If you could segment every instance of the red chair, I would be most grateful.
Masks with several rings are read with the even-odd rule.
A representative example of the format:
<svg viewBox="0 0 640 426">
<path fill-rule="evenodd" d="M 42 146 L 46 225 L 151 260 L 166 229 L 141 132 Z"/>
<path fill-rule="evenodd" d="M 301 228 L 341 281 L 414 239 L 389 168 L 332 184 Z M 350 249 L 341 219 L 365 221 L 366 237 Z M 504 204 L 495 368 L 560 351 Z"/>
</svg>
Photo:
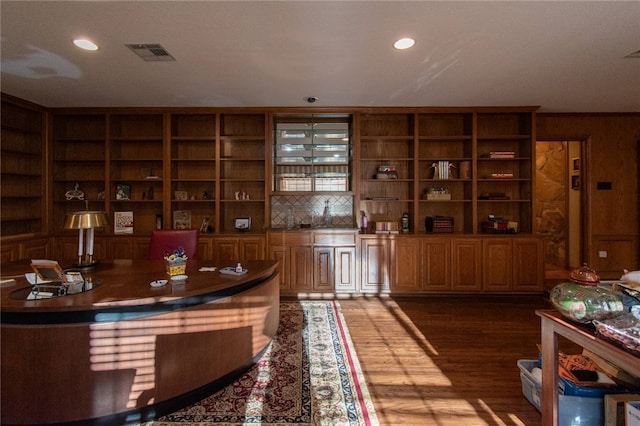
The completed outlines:
<svg viewBox="0 0 640 426">
<path fill-rule="evenodd" d="M 182 230 L 153 230 L 151 236 L 147 258 L 150 259 L 162 259 L 165 255 L 173 253 L 178 247 L 182 247 L 186 256 L 190 259 L 196 259 L 199 239 L 199 231 L 196 229 L 186 229 Z"/>
</svg>

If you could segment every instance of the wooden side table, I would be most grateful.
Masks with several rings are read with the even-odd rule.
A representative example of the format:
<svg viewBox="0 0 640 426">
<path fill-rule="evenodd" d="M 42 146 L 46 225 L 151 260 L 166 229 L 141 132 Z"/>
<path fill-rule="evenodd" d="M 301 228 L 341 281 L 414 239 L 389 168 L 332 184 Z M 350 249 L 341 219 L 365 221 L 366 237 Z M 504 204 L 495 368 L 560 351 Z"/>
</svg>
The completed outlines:
<svg viewBox="0 0 640 426">
<path fill-rule="evenodd" d="M 541 319 L 542 369 L 542 424 L 558 426 L 558 336 L 561 336 L 589 350 L 622 369 L 629 372 L 637 374 L 640 370 L 640 358 L 636 357 L 630 353 L 608 342 L 597 336 L 594 331 L 565 320 L 557 310 L 537 310 L 536 313 Z"/>
</svg>

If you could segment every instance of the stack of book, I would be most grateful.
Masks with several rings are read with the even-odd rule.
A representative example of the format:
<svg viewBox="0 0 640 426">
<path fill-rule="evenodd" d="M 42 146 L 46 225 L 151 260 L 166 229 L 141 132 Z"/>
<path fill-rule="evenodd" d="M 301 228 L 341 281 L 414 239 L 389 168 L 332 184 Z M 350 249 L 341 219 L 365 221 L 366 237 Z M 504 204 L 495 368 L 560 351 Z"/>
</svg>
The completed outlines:
<svg viewBox="0 0 640 426">
<path fill-rule="evenodd" d="M 398 179 L 398 176 L 395 165 L 380 165 L 378 168 L 376 175 L 376 179 Z"/>
<path fill-rule="evenodd" d="M 439 216 L 427 216 L 425 220 L 425 227 L 427 232 L 440 233 L 454 233 L 454 221 L 453 217 Z"/>
<path fill-rule="evenodd" d="M 398 222 L 376 222 L 375 225 L 375 233 L 378 234 L 399 234 L 399 231 L 400 227 Z"/>
<path fill-rule="evenodd" d="M 507 220 L 502 217 L 492 216 L 494 215 L 489 215 L 488 220 L 482 223 L 482 228 L 484 232 L 489 233 L 518 233 L 518 222 L 510 221 Z"/>
<path fill-rule="evenodd" d="M 478 199 L 481 200 L 510 200 L 510 196 L 503 192 L 484 192 L 479 195 Z"/>
<path fill-rule="evenodd" d="M 513 151 L 492 151 L 490 152 L 489 153 L 489 158 L 514 158 L 515 156 L 515 152 Z"/>
</svg>

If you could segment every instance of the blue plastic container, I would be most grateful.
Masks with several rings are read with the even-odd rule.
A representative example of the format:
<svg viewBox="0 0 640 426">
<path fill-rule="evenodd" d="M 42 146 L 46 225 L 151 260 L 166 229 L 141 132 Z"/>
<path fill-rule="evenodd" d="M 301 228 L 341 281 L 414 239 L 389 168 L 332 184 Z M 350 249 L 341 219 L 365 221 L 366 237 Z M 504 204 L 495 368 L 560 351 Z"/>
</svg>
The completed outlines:
<svg viewBox="0 0 640 426">
<path fill-rule="evenodd" d="M 560 394 L 558 397 L 558 426 L 600 426 L 604 424 L 604 408 L 603 397 L 591 397 L 564 395 Z M 541 412 L 541 384 L 531 372 L 534 368 L 539 366 L 538 360 L 518 360 L 517 364 L 521 372 L 522 390 L 523 394 L 529 402 Z"/>
</svg>

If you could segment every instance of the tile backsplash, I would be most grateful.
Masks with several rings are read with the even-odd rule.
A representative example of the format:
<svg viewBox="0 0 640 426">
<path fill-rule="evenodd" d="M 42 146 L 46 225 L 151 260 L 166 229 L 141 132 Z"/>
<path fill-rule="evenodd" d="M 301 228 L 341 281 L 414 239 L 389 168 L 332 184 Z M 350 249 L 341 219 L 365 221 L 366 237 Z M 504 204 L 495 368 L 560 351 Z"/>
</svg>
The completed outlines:
<svg viewBox="0 0 640 426">
<path fill-rule="evenodd" d="M 292 207 L 294 215 L 294 226 L 299 227 L 301 223 L 308 223 L 314 226 L 319 226 L 323 224 L 323 213 L 325 205 L 325 201 L 329 201 L 331 217 L 331 226 L 336 227 L 355 227 L 355 219 L 353 215 L 353 197 L 349 195 L 293 195 L 273 196 L 271 206 L 271 228 L 282 228 L 287 226 L 287 213 Z"/>
</svg>

